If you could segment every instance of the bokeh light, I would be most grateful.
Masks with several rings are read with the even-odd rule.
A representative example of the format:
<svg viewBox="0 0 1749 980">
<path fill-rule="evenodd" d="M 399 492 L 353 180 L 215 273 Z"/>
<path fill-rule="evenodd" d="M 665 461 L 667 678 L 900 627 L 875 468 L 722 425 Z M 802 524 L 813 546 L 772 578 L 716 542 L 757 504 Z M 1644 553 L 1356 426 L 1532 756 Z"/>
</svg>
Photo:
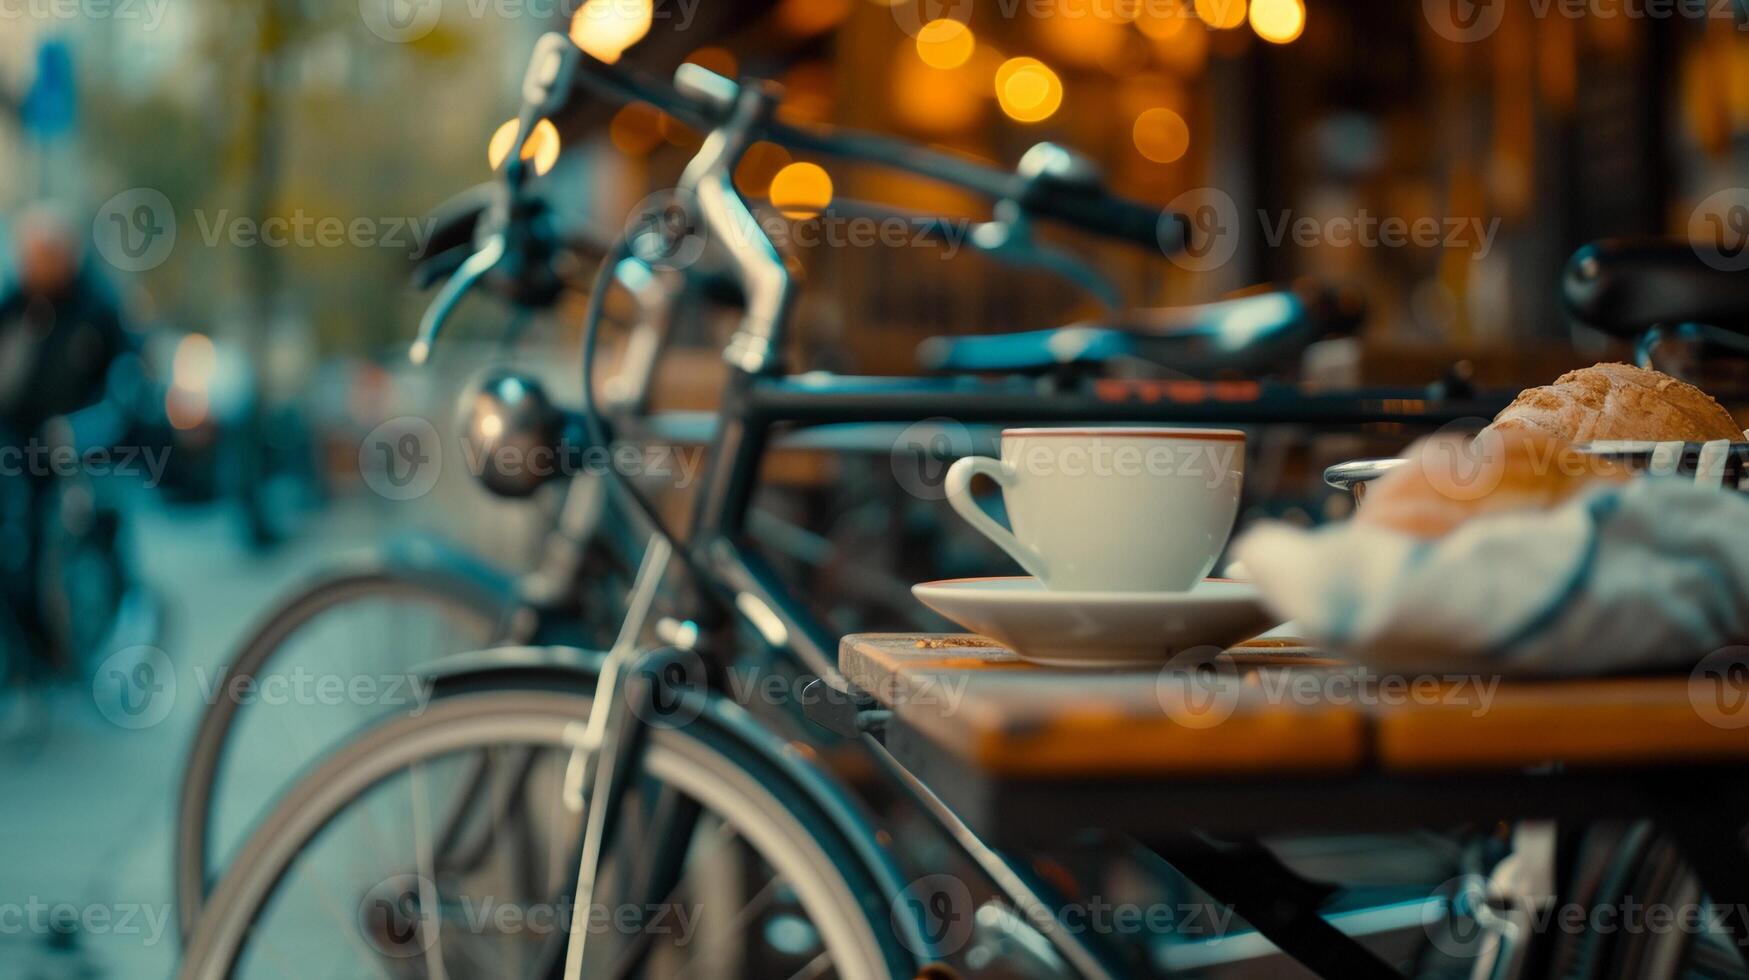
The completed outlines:
<svg viewBox="0 0 1749 980">
<path fill-rule="evenodd" d="M 1306 10 L 1301 0 L 1252 0 L 1249 11 L 1249 20 L 1252 28 L 1260 38 L 1271 43 L 1282 44 L 1290 43 L 1299 37 L 1303 31 L 1306 20 Z"/>
<path fill-rule="evenodd" d="M 896 53 L 894 66 L 891 74 L 893 108 L 897 119 L 914 129 L 940 135 L 962 132 L 978 123 L 987 99 L 986 75 L 980 76 L 970 62 L 955 69 L 930 68 L 910 47 L 901 47 Z"/>
<path fill-rule="evenodd" d="M 708 46 L 699 48 L 686 57 L 685 62 L 698 65 L 714 73 L 731 79 L 737 77 L 739 70 L 738 61 L 733 53 L 722 47 Z"/>
<path fill-rule="evenodd" d="M 545 175 L 555 165 L 561 151 L 561 143 L 558 131 L 550 120 L 543 118 L 537 122 L 522 146 L 521 159 L 532 161 L 536 175 Z M 519 127 L 519 120 L 513 119 L 503 124 L 494 134 L 489 143 L 488 156 L 492 169 L 498 170 L 508 157 Z"/>
<path fill-rule="evenodd" d="M 1182 158 L 1189 148 L 1190 134 L 1188 123 L 1176 112 L 1168 108 L 1157 107 L 1148 109 L 1137 116 L 1132 128 L 1132 137 L 1135 147 L 1142 156 L 1155 163 L 1170 163 Z"/>
<path fill-rule="evenodd" d="M 795 162 L 783 167 L 770 181 L 770 201 L 787 217 L 798 220 L 814 217 L 832 202 L 834 190 L 831 178 L 823 168 L 811 162 Z"/>
<path fill-rule="evenodd" d="M 933 68 L 946 70 L 960 67 L 970 59 L 976 47 L 975 37 L 969 27 L 959 21 L 944 18 L 928 22 L 919 30 L 915 43 L 918 57 L 927 65 Z"/>
<path fill-rule="evenodd" d="M 779 23 L 789 34 L 806 37 L 822 33 L 835 27 L 849 16 L 851 9 L 851 0 L 783 0 L 776 10 L 775 15 Z"/>
<path fill-rule="evenodd" d="M 1053 115 L 1061 105 L 1063 94 L 1062 84 L 1056 73 L 1038 59 L 1027 57 L 1016 57 L 1007 60 L 998 68 L 995 77 L 995 92 L 1003 112 L 1016 121 L 1029 123 L 1041 121 Z"/>
<path fill-rule="evenodd" d="M 617 62 L 624 52 L 647 35 L 653 23 L 653 8 L 651 0 L 589 0 L 573 15 L 568 36 L 580 49 L 601 61 L 608 63 Z"/>
<path fill-rule="evenodd" d="M 1247 0 L 1195 0 L 1194 6 L 1198 17 L 1214 29 L 1229 29 L 1237 27 L 1246 22 L 1247 14 Z"/>
<path fill-rule="evenodd" d="M 780 145 L 765 141 L 758 141 L 749 146 L 737 165 L 733 176 L 736 187 L 743 196 L 756 198 L 767 196 L 775 176 L 793 162 L 790 153 Z"/>
<path fill-rule="evenodd" d="M 621 108 L 614 116 L 609 127 L 609 137 L 614 147 L 621 152 L 634 157 L 647 155 L 663 142 L 660 112 L 647 104 L 631 103 Z"/>
</svg>

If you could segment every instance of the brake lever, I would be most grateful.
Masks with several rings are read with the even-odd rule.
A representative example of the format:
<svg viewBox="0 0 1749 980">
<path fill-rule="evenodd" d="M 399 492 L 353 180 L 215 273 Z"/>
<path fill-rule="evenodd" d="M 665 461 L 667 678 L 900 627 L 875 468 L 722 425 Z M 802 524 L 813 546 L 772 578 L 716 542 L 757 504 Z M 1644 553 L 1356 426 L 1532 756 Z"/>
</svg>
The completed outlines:
<svg viewBox="0 0 1749 980">
<path fill-rule="evenodd" d="M 523 104 L 518 121 L 518 131 L 503 165 L 503 177 L 512 205 L 527 175 L 520 150 L 541 119 L 549 117 L 565 106 L 575 80 L 581 52 L 563 33 L 548 32 L 536 42 L 521 89 Z M 479 249 L 463 261 L 438 292 L 422 318 L 416 338 L 409 351 L 409 360 L 418 367 L 429 361 L 433 347 L 446 322 L 467 292 L 502 261 L 510 249 L 507 234 L 501 230 L 486 240 Z"/>
<path fill-rule="evenodd" d="M 502 260 L 507 250 L 505 234 L 499 233 L 486 240 L 480 249 L 470 256 L 444 284 L 422 318 L 417 337 L 409 351 L 409 358 L 412 364 L 422 367 L 429 359 L 432 348 L 447 319 L 468 291 Z"/>
<path fill-rule="evenodd" d="M 1030 223 L 1019 205 L 1011 201 L 998 202 L 994 219 L 973 226 L 966 240 L 977 250 L 1012 265 L 1042 269 L 1068 281 L 1092 296 L 1108 311 L 1120 310 L 1127 305 L 1122 293 L 1108 278 L 1092 265 L 1066 250 L 1038 243 L 1031 233 Z"/>
</svg>

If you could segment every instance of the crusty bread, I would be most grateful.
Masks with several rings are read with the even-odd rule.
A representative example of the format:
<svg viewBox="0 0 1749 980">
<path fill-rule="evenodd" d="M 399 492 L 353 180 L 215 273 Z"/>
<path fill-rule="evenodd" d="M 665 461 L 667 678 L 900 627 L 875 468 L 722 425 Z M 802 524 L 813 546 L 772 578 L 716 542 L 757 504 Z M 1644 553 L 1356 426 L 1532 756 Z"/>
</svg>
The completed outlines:
<svg viewBox="0 0 1749 980">
<path fill-rule="evenodd" d="M 1420 440 L 1407 454 L 1408 462 L 1368 485 L 1355 520 L 1426 538 L 1439 538 L 1467 520 L 1481 515 L 1551 508 L 1598 482 L 1621 482 L 1632 476 L 1625 468 L 1602 457 L 1583 454 L 1566 441 L 1537 432 L 1509 430 L 1484 432 L 1472 440 L 1459 436 L 1436 436 Z"/>
<path fill-rule="evenodd" d="M 1698 388 L 1659 372 L 1620 363 L 1605 363 L 1563 374 L 1553 385 L 1527 389 L 1496 417 L 1489 430 L 1537 433 L 1575 443 L 1603 440 L 1706 441 L 1718 439 L 1743 440 L 1743 431 L 1724 408 Z"/>
</svg>

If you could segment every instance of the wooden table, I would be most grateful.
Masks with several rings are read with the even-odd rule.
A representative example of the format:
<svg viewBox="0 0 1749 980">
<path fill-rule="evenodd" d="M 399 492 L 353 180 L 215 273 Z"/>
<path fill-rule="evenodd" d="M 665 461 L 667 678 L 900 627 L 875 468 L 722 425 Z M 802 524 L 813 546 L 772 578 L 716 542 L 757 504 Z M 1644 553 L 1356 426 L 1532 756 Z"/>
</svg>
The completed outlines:
<svg viewBox="0 0 1749 980">
<path fill-rule="evenodd" d="M 1581 823 L 1611 817 L 1653 820 L 1685 849 L 1715 901 L 1749 900 L 1749 858 L 1739 832 L 1749 821 L 1749 705 L 1738 716 L 1708 703 L 1707 680 L 1685 676 L 1568 680 L 1509 680 L 1481 673 L 1392 677 L 1340 662 L 1293 640 L 1254 640 L 1203 662 L 1137 670 L 1072 671 L 1031 665 L 992 641 L 968 635 L 864 634 L 842 640 L 839 668 L 853 690 L 889 713 L 881 730 L 885 750 L 984 839 L 1005 850 L 1047 849 L 1095 830 L 1119 833 L 1155 848 L 1208 891 L 1235 906 L 1283 947 L 1309 958 L 1364 954 L 1330 952 L 1340 942 L 1314 914 L 1274 912 L 1281 884 L 1262 880 L 1273 871 L 1268 861 L 1234 872 L 1229 858 L 1197 842 L 1206 833 L 1237 842 L 1275 835 L 1455 827 L 1464 823 L 1547 818 Z"/>
<path fill-rule="evenodd" d="M 1393 678 L 1345 665 L 1293 641 L 1252 641 L 1191 673 L 1172 665 L 1163 670 L 1073 671 L 1033 666 L 991 641 L 965 635 L 861 634 L 843 639 L 839 667 L 848 681 L 892 712 L 884 741 L 894 757 L 939 793 L 982 835 L 1012 843 L 1057 840 L 1097 816 L 1102 825 L 1137 836 L 1195 828 L 1249 833 L 1397 829 L 1492 819 L 1721 814 L 1749 816 L 1749 729 L 1698 707 L 1705 692 L 1686 676 L 1535 681 L 1481 675 Z"/>
</svg>

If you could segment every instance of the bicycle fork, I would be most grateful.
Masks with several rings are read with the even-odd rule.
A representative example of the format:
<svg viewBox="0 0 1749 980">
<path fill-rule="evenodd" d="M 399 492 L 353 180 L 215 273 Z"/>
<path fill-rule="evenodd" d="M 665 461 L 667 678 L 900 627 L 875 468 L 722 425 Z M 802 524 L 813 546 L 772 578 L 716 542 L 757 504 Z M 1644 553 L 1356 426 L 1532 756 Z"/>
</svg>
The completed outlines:
<svg viewBox="0 0 1749 980">
<path fill-rule="evenodd" d="M 577 879 L 565 959 L 565 980 L 581 980 L 590 909 L 595 901 L 596 878 L 616 824 L 615 817 L 631 783 L 627 770 L 635 767 L 647 733 L 641 719 L 630 709 L 633 699 L 652 695 L 644 683 L 632 683 L 640 673 L 632 670 L 643 657 L 638 652 L 638 637 L 642 635 L 674 548 L 665 536 L 655 534 L 639 565 L 625 619 L 602 667 L 588 721 L 576 750 L 582 757 L 582 776 L 579 794 L 588 792 L 588 810 L 577 861 Z"/>
</svg>

